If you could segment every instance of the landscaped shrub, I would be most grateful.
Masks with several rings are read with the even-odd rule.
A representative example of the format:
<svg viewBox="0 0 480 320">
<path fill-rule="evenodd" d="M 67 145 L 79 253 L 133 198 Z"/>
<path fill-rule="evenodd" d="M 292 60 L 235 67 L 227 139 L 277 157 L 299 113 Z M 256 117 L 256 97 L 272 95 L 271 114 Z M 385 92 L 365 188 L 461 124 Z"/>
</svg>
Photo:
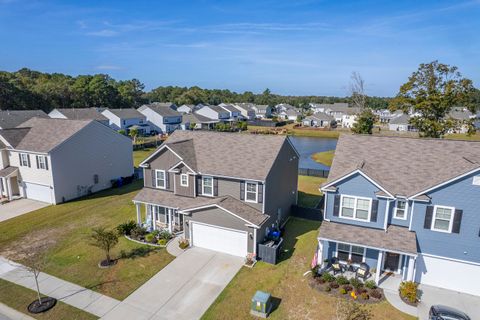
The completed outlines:
<svg viewBox="0 0 480 320">
<path fill-rule="evenodd" d="M 351 278 L 350 280 L 350 284 L 354 287 L 353 288 L 357 289 L 362 287 L 363 285 L 363 283 L 359 280 L 355 278 Z"/>
<path fill-rule="evenodd" d="M 348 292 L 352 291 L 352 289 L 353 289 L 351 285 L 344 285 L 343 288 Z"/>
<path fill-rule="evenodd" d="M 401 297 L 405 299 L 411 303 L 416 303 L 417 301 L 417 294 L 418 284 L 415 283 L 411 281 L 405 281 L 407 282 L 402 282 L 400 285 L 399 290 Z"/>
<path fill-rule="evenodd" d="M 145 241 L 149 243 L 153 243 L 157 241 L 154 241 L 155 239 L 154 235 L 150 233 L 150 234 L 145 235 Z"/>
<path fill-rule="evenodd" d="M 316 281 L 320 284 L 324 284 L 326 282 L 322 277 L 318 277 L 317 279 L 316 277 Z"/>
<path fill-rule="evenodd" d="M 186 249 L 189 245 L 189 241 L 187 239 L 181 238 L 180 240 L 179 238 L 178 244 L 179 242 L 179 247 L 182 249 Z"/>
<path fill-rule="evenodd" d="M 163 239 L 170 240 L 172 238 L 172 234 L 167 230 L 163 230 L 159 232 L 158 237 L 159 239 Z"/>
<path fill-rule="evenodd" d="M 147 233 L 147 230 L 145 228 L 138 226 L 137 226 L 131 230 L 131 237 L 135 239 L 138 239 L 143 236 Z"/>
<path fill-rule="evenodd" d="M 343 295 L 347 294 L 347 290 L 344 290 L 346 289 L 342 287 L 342 288 L 339 289 L 339 293 Z"/>
<path fill-rule="evenodd" d="M 336 282 L 340 285 L 345 285 L 350 283 L 350 282 L 346 277 L 342 276 L 339 276 L 336 278 Z"/>
<path fill-rule="evenodd" d="M 164 239 L 159 239 L 157 243 L 159 245 L 165 246 L 168 242 L 168 240 Z"/>
<path fill-rule="evenodd" d="M 365 285 L 366 288 L 372 289 L 376 289 L 377 287 L 375 283 L 375 281 L 371 280 L 367 280 L 369 281 L 366 281 L 364 285 Z"/>
<path fill-rule="evenodd" d="M 330 292 L 331 290 L 332 289 L 328 286 L 326 286 L 325 289 L 326 292 Z"/>
<path fill-rule="evenodd" d="M 335 281 L 335 277 L 329 273 L 326 272 L 322 274 L 322 278 L 327 282 L 331 282 Z"/>
<path fill-rule="evenodd" d="M 362 287 L 358 288 L 357 287 L 356 291 L 358 295 L 360 295 L 365 292 L 367 292 L 367 289 L 366 289 Z"/>
<path fill-rule="evenodd" d="M 129 221 L 124 223 L 123 223 L 117 226 L 117 230 L 120 235 L 130 235 L 132 230 L 137 226 L 136 222 L 132 220 Z"/>
<path fill-rule="evenodd" d="M 364 292 L 360 294 L 360 297 L 364 300 L 368 300 L 369 298 L 369 296 L 367 292 Z"/>
<path fill-rule="evenodd" d="M 153 230 L 151 233 L 154 237 L 158 239 L 159 237 L 160 231 L 158 230 Z"/>
<path fill-rule="evenodd" d="M 339 288 L 339 284 L 335 282 L 331 282 L 330 284 L 329 282 L 329 286 L 333 289 L 335 289 Z"/>
<path fill-rule="evenodd" d="M 370 296 L 373 298 L 377 299 L 381 299 L 382 297 L 382 292 L 381 294 L 380 290 L 376 289 L 372 289 L 371 291 L 370 289 Z"/>
</svg>

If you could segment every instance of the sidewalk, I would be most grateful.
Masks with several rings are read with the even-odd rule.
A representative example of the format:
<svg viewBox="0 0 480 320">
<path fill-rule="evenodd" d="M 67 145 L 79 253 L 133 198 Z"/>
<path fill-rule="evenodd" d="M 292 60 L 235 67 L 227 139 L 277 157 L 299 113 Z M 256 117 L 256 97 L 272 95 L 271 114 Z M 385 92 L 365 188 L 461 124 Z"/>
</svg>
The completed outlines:
<svg viewBox="0 0 480 320">
<path fill-rule="evenodd" d="M 35 319 L 12 308 L 2 303 L 0 303 L 0 320 L 35 320 Z"/>
<path fill-rule="evenodd" d="M 402 301 L 397 291 L 393 291 L 388 289 L 384 289 L 384 294 L 386 299 L 392 306 L 401 311 L 412 316 L 417 317 L 418 317 L 418 308 L 413 306 L 411 306 Z"/>
<path fill-rule="evenodd" d="M 101 317 L 118 305 L 120 301 L 55 277 L 44 273 L 40 273 L 39 278 L 39 286 L 42 294 L 55 298 L 60 301 L 97 316 Z M 32 274 L 26 270 L 20 265 L 0 256 L 0 278 L 33 290 L 36 290 L 34 278 Z"/>
<path fill-rule="evenodd" d="M 176 257 L 177 257 L 185 251 L 179 247 L 178 241 L 183 237 L 181 236 L 177 236 L 174 238 L 167 244 L 166 249 L 168 253 Z"/>
</svg>

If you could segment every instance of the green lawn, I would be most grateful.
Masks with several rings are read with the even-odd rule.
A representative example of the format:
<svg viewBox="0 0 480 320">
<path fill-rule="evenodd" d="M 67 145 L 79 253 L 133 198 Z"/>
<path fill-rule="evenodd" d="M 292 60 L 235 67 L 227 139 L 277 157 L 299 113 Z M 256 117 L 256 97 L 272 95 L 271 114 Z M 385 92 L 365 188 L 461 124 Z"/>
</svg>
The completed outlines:
<svg viewBox="0 0 480 320">
<path fill-rule="evenodd" d="M 303 176 L 301 174 L 298 178 L 298 205 L 305 207 L 314 207 L 317 205 L 321 198 L 322 193 L 319 190 L 321 184 L 326 181 L 326 179 L 317 177 L 309 176 Z"/>
<path fill-rule="evenodd" d="M 285 130 L 285 133 L 298 136 L 318 137 L 325 138 L 338 138 L 342 131 L 338 130 L 328 130 L 312 129 L 308 129 L 300 127 L 294 127 L 294 124 L 289 124 L 284 126 L 273 128 L 258 126 L 254 126 L 248 125 L 248 132 L 257 131 L 261 131 L 259 132 L 266 131 L 275 130 L 280 131 Z"/>
<path fill-rule="evenodd" d="M 59 319 L 82 320 L 89 320 L 98 319 L 96 316 L 73 307 L 62 302 L 58 302 L 54 308 L 44 313 L 38 314 L 30 314 L 27 309 L 28 305 L 37 298 L 36 292 L 31 290 L 4 280 L 0 278 L 0 301 L 6 305 L 36 319 Z"/>
<path fill-rule="evenodd" d="M 137 167 L 138 167 L 140 163 L 144 160 L 150 155 L 154 152 L 155 148 L 147 148 L 143 149 L 135 150 L 133 152 L 133 158 L 134 166 Z"/>
<path fill-rule="evenodd" d="M 107 269 L 99 269 L 96 264 L 103 259 L 103 252 L 96 248 L 89 245 L 88 237 L 93 227 L 102 226 L 112 228 L 123 222 L 136 219 L 135 208 L 132 200 L 134 196 L 142 186 L 142 181 L 137 181 L 133 184 L 120 188 L 103 191 L 87 198 L 59 205 L 47 207 L 0 223 L 0 252 L 4 255 L 21 263 L 21 253 L 32 249 L 38 244 L 46 244 L 49 248 L 47 256 L 48 264 L 44 271 L 53 275 L 118 299 L 123 299 L 174 259 L 163 249 L 156 250 L 143 257 L 138 254 L 134 258 L 120 259 L 114 267 Z M 137 252 L 139 248 L 146 247 L 127 240 L 121 237 L 118 245 L 113 249 L 113 257 L 118 257 L 121 250 L 128 252 Z"/>
<path fill-rule="evenodd" d="M 328 150 L 330 151 L 319 152 L 312 155 L 311 158 L 315 161 L 329 167 L 331 166 L 333 161 L 334 155 L 335 150 Z"/>
<path fill-rule="evenodd" d="M 461 140 L 474 141 L 480 141 L 480 133 L 477 132 L 476 134 L 469 136 L 465 134 L 450 134 L 445 136 L 445 139 Z"/>
<path fill-rule="evenodd" d="M 251 269 L 243 267 L 219 296 L 203 316 L 202 319 L 252 319 L 249 313 L 251 299 L 257 289 L 271 293 L 273 297 L 280 299 L 279 307 L 270 315 L 269 319 L 334 319 L 336 302 L 334 298 L 309 287 L 307 278 L 302 275 L 310 269 L 310 263 L 317 246 L 317 238 L 319 222 L 295 218 L 291 218 L 286 227 L 284 248 L 286 252 L 282 254 L 282 260 L 277 266 L 259 262 Z M 387 301 L 369 306 L 374 316 L 373 319 L 387 319 L 392 320 L 415 319 L 393 308 Z"/>
</svg>

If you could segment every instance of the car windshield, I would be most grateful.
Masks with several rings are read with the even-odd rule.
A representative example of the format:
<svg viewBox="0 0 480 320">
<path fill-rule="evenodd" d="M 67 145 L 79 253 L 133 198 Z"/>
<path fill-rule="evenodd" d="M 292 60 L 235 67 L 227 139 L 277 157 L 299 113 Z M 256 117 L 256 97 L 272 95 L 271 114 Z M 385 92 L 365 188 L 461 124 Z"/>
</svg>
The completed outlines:
<svg viewBox="0 0 480 320">
<path fill-rule="evenodd" d="M 446 314 L 442 313 L 444 314 L 440 314 L 442 320 L 468 320 L 462 316 L 458 315 Z"/>
</svg>

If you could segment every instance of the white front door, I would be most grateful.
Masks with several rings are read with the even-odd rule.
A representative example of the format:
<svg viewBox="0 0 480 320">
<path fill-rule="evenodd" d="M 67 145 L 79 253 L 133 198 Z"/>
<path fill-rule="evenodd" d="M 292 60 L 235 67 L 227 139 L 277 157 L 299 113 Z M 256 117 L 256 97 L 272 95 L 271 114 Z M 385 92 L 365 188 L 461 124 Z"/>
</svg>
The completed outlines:
<svg viewBox="0 0 480 320">
<path fill-rule="evenodd" d="M 191 223 L 192 233 L 192 245 L 237 256 L 244 257 L 247 255 L 248 237 L 247 232 L 238 230 L 228 229 L 220 227 L 197 223 L 192 221 Z"/>
</svg>

